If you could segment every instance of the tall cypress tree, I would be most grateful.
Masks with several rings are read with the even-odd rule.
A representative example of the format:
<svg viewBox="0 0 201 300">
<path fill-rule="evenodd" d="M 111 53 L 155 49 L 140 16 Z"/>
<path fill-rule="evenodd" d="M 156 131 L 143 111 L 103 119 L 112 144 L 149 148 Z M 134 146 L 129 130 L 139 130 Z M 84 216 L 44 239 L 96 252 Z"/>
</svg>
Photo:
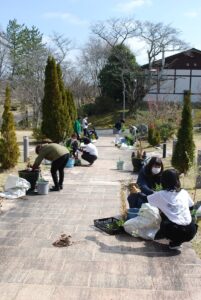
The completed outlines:
<svg viewBox="0 0 201 300">
<path fill-rule="evenodd" d="M 65 130 L 65 137 L 69 137 L 72 133 L 73 129 L 72 122 L 70 116 L 69 108 L 68 104 L 67 97 L 63 80 L 62 75 L 62 71 L 60 65 L 61 64 L 57 64 L 57 73 L 58 77 L 59 87 L 62 97 L 63 113 L 61 117 L 62 118 L 63 126 Z"/>
<path fill-rule="evenodd" d="M 48 57 L 48 59 L 45 71 L 45 78 L 44 97 L 42 103 L 42 120 L 41 131 L 43 135 L 55 142 L 60 142 L 64 140 L 65 134 L 65 130 L 63 122 L 63 114 L 64 114 L 63 110 L 62 93 L 60 90 L 56 63 L 54 57 Z"/>
<path fill-rule="evenodd" d="M 67 88 L 66 91 L 67 101 L 69 108 L 69 112 L 72 123 L 73 125 L 74 123 L 74 122 L 77 118 L 77 109 L 75 105 L 75 102 L 74 101 L 72 92 Z"/>
<path fill-rule="evenodd" d="M 13 115 L 11 111 L 10 110 L 11 103 L 10 94 L 10 89 L 8 85 L 6 88 L 5 96 L 4 111 L 2 117 L 1 136 L 1 140 L 0 159 L 1 165 L 3 169 L 8 169 L 13 167 L 17 164 L 20 153 L 18 143 L 17 145 L 17 140 Z"/>
<path fill-rule="evenodd" d="M 186 174 L 190 168 L 193 163 L 194 157 L 195 143 L 194 145 L 193 138 L 193 130 L 192 115 L 191 100 L 191 96 L 190 91 L 184 91 L 184 102 L 180 127 L 178 131 L 177 138 L 178 139 L 173 153 L 172 160 L 172 165 L 181 173 L 182 173 Z"/>
</svg>

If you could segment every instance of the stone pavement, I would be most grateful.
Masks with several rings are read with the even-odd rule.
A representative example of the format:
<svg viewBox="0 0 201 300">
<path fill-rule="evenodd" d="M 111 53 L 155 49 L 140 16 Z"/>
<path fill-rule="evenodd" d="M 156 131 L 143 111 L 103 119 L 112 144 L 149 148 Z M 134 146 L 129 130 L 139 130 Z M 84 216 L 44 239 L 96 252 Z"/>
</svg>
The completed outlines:
<svg viewBox="0 0 201 300">
<path fill-rule="evenodd" d="M 186 243 L 181 254 L 169 251 L 167 245 L 135 238 L 125 234 L 112 236 L 100 231 L 93 226 L 93 219 L 113 216 L 119 214 L 120 198 L 120 181 L 133 177 L 130 159 L 131 151 L 116 149 L 112 143 L 112 137 L 102 137 L 97 141 L 100 157 L 92 167 L 76 167 L 72 169 L 66 169 L 64 189 L 60 192 L 53 192 L 46 196 L 26 196 L 25 199 L 9 200 L 4 201 L 2 212 L 0 216 L 0 300 L 68 300 L 75 299 L 86 300 L 153 299 L 175 299 L 189 299 L 193 300 L 201 299 L 201 261 L 192 249 L 190 243 Z M 57 248 L 51 245 L 62 233 L 71 234 L 73 245 L 65 248 Z M 119 158 L 123 158 L 126 162 L 124 171 L 116 171 L 116 163 Z"/>
</svg>

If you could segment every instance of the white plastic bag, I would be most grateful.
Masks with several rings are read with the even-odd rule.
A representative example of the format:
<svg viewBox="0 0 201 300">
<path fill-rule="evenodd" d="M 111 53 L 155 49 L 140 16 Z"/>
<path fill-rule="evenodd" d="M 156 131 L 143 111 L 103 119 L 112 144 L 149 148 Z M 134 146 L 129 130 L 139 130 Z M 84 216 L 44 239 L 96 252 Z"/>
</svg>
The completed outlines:
<svg viewBox="0 0 201 300">
<path fill-rule="evenodd" d="M 25 179 L 14 175 L 9 175 L 7 178 L 4 188 L 5 192 L 1 193 L 0 192 L 0 196 L 6 198 L 11 199 L 15 199 L 26 195 L 26 191 L 31 187 L 30 183 Z"/>
<path fill-rule="evenodd" d="M 157 232 L 160 228 L 161 219 L 160 214 L 158 208 L 155 207 L 150 205 L 149 203 L 145 203 L 144 205 L 143 203 L 139 211 L 138 216 L 129 220 L 124 223 L 124 227 L 125 231 L 131 235 L 136 237 L 140 237 L 149 240 L 153 240 Z"/>
</svg>

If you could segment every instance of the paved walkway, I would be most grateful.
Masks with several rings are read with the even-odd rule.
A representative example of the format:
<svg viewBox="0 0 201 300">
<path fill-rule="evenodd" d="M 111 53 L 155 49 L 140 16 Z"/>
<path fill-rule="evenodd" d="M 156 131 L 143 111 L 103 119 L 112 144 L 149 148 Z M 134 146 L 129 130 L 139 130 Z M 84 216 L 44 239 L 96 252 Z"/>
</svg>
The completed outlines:
<svg viewBox="0 0 201 300">
<path fill-rule="evenodd" d="M 134 238 L 125 234 L 121 235 L 110 236 L 93 227 L 93 219 L 112 216 L 119 213 L 120 199 L 120 180 L 130 178 L 132 169 L 130 161 L 131 151 L 120 150 L 114 147 L 111 137 L 102 137 L 97 141 L 100 157 L 92 167 L 76 167 L 72 169 L 66 169 L 64 189 L 60 192 L 51 193 L 47 196 L 26 196 L 26 199 L 6 200 L 3 205 L 3 210 L 0 216 L 0 300 L 68 300 L 75 299 L 86 300 L 153 299 L 186 299 L 201 299 L 201 261 L 192 249 L 190 243 L 186 243 L 181 254 L 169 251 L 166 245 Z M 72 234 L 73 245 L 66 248 L 57 248 L 51 245 L 62 233 Z M 123 157 L 126 162 L 124 171 L 116 171 L 116 160 Z"/>
</svg>

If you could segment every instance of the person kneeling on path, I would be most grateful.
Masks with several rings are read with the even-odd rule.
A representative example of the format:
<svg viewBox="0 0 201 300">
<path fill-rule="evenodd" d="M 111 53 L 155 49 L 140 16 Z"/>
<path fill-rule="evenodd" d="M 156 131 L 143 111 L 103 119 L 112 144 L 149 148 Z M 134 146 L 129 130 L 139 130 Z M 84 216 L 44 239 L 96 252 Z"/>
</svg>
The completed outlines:
<svg viewBox="0 0 201 300">
<path fill-rule="evenodd" d="M 155 239 L 166 238 L 170 240 L 169 244 L 169 248 L 177 250 L 180 248 L 182 243 L 188 241 L 192 240 L 195 235 L 197 231 L 197 225 L 192 220 L 190 209 L 192 209 L 194 204 L 189 194 L 185 189 L 181 189 L 181 185 L 178 172 L 174 169 L 168 169 L 163 172 L 161 178 L 162 190 L 154 193 L 151 195 L 147 196 L 148 201 L 150 205 L 157 207 L 160 211 L 162 220 L 160 226 L 160 230 L 156 233 Z"/>
<path fill-rule="evenodd" d="M 54 187 L 51 188 L 50 191 L 58 191 L 63 188 L 64 173 L 64 169 L 66 165 L 69 158 L 69 152 L 67 148 L 59 144 L 54 143 L 50 143 L 52 144 L 37 145 L 35 151 L 38 155 L 32 167 L 34 169 L 33 170 L 38 168 L 44 158 L 52 162 L 51 165 L 51 173 L 54 184 Z M 58 180 L 57 171 L 59 172 L 59 178 Z"/>
<path fill-rule="evenodd" d="M 128 197 L 127 199 L 129 203 L 129 207 L 132 208 L 140 208 L 143 203 L 147 203 L 147 195 L 153 194 L 154 193 L 157 186 L 158 185 L 160 185 L 161 181 L 161 175 L 163 171 L 163 163 L 161 159 L 161 158 L 153 156 L 146 165 L 142 167 L 138 175 L 137 181 L 137 185 L 138 185 L 141 191 L 142 192 L 135 193 L 131 193 Z"/>
<path fill-rule="evenodd" d="M 83 153 L 81 157 L 83 159 L 87 161 L 88 163 L 89 161 L 89 165 L 92 165 L 93 164 L 96 159 L 97 161 L 98 155 L 98 151 L 95 145 L 91 143 L 90 139 L 88 138 L 84 138 L 83 141 L 84 142 Z"/>
</svg>

